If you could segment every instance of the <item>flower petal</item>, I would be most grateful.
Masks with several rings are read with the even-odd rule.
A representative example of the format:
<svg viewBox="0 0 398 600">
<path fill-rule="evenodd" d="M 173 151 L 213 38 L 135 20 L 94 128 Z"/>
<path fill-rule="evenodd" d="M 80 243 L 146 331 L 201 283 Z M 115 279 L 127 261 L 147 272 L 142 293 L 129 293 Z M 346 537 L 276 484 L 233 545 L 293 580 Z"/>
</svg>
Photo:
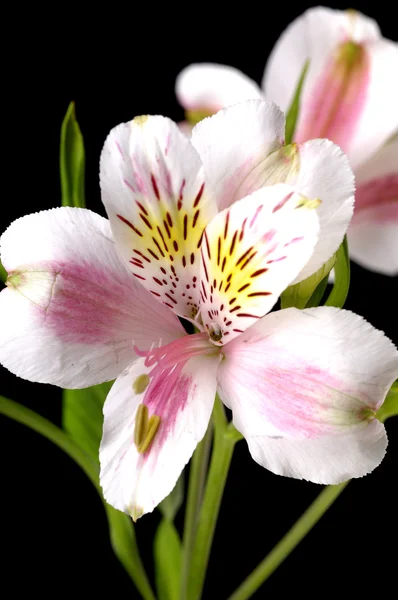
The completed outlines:
<svg viewBox="0 0 398 600">
<path fill-rule="evenodd" d="M 101 470 L 101 482 L 106 500 L 115 507 L 130 514 L 135 520 L 144 514 L 152 511 L 157 504 L 171 492 L 182 470 L 205 433 L 209 422 L 216 391 L 216 372 L 219 362 L 219 356 L 194 357 L 187 362 L 177 376 L 173 378 L 173 373 L 152 385 L 151 382 L 144 395 L 142 387 L 136 385 L 150 372 L 150 367 L 144 365 L 144 359 L 139 359 L 131 369 L 125 371 L 116 381 L 104 405 L 104 432 L 100 450 Z M 144 451 L 139 452 L 134 442 L 137 437 L 137 412 L 143 402 L 148 408 L 149 419 L 153 414 L 161 418 L 151 445 Z M 170 377 L 173 381 L 172 388 L 167 390 Z"/>
<path fill-rule="evenodd" d="M 271 309 L 281 293 L 291 282 L 301 270 L 311 255 L 317 240 L 318 228 L 318 217 L 310 202 L 294 192 L 293 187 L 283 184 L 266 187 L 239 201 L 217 215 L 206 228 L 201 248 L 201 317 L 211 338 L 218 345 L 229 342 Z"/>
<path fill-rule="evenodd" d="M 350 257 L 356 262 L 366 268 L 384 274 L 393 276 L 398 274 L 398 140 L 396 137 L 387 144 L 358 170 L 357 175 L 356 210 L 348 232 Z"/>
<path fill-rule="evenodd" d="M 30 380 L 72 388 L 86 387 L 104 381 L 114 379 L 134 358 L 133 343 L 144 349 L 161 340 L 166 343 L 180 336 L 183 331 L 176 317 L 167 309 L 155 301 L 134 279 L 121 262 L 115 248 L 108 221 L 88 210 L 73 208 L 60 208 L 26 216 L 14 222 L 1 237 L 2 261 L 9 274 L 8 287 L 0 293 L 0 362 L 16 375 Z"/>
<path fill-rule="evenodd" d="M 317 211 L 319 219 L 320 228 L 318 241 L 312 256 L 298 276 L 294 283 L 301 281 L 316 272 L 336 251 L 342 242 L 349 225 L 354 209 L 354 200 L 355 184 L 354 177 L 346 155 L 334 144 L 328 140 L 312 140 L 299 146 L 300 167 L 297 179 L 294 186 L 297 191 L 309 199 L 318 198 L 322 201 Z"/>
<path fill-rule="evenodd" d="M 311 481 L 315 483 L 334 485 L 346 481 L 351 478 L 364 476 L 374 470 L 381 462 L 384 457 L 387 446 L 387 438 L 384 426 L 375 419 L 363 430 L 353 433 L 342 434 L 337 438 L 333 436 L 327 436 L 315 439 L 295 440 L 282 437 L 249 437 L 247 441 L 250 453 L 255 461 L 270 471 L 278 475 Z"/>
<path fill-rule="evenodd" d="M 130 123 L 120 125 L 111 131 L 105 143 L 101 158 L 101 180 L 102 198 L 111 222 L 112 229 L 118 248 L 130 269 L 139 282 L 161 302 L 178 314 L 190 318 L 195 316 L 199 302 L 198 291 L 195 283 L 199 268 L 199 242 L 204 228 L 217 210 L 210 200 L 205 187 L 200 159 L 190 142 L 178 129 L 177 125 L 166 117 L 138 117 Z M 187 284 L 192 290 L 187 294 Z"/>
<path fill-rule="evenodd" d="M 192 64 L 183 69 L 179 74 L 176 81 L 176 93 L 179 103 L 188 111 L 198 111 L 206 113 L 208 116 L 227 106 L 249 99 L 262 98 L 262 92 L 257 84 L 237 69 L 224 65 L 207 63 Z"/>
<path fill-rule="evenodd" d="M 321 483 L 335 483 L 365 474 L 380 464 L 386 445 L 386 438 L 383 427 L 375 422 L 374 415 L 383 402 L 392 383 L 398 377 L 398 352 L 390 340 L 360 317 L 352 313 L 329 307 L 301 310 L 291 308 L 268 315 L 223 349 L 224 358 L 218 373 L 220 396 L 232 408 L 235 427 L 247 438 L 253 458 L 274 472 Z"/>
<path fill-rule="evenodd" d="M 367 269 L 387 275 L 394 276 L 398 275 L 398 196 L 389 202 L 381 202 L 378 206 L 365 208 L 359 212 L 354 218 L 348 233 L 349 250 L 350 256 L 355 262 Z"/>
<path fill-rule="evenodd" d="M 267 101 L 253 100 L 248 101 L 220 111 L 215 115 L 200 122 L 194 129 L 192 135 L 192 143 L 199 153 L 204 166 L 206 182 L 217 201 L 219 210 L 223 210 L 233 203 L 259 188 L 263 183 L 249 189 L 241 184 L 253 173 L 270 154 L 280 148 L 284 138 L 285 119 L 283 114 L 276 105 Z"/>
<path fill-rule="evenodd" d="M 382 38 L 376 22 L 355 11 L 341 11 L 318 7 L 307 11 L 290 24 L 278 41 L 269 58 L 263 78 L 263 88 L 267 97 L 273 100 L 285 111 L 289 106 L 306 60 L 310 59 L 310 65 L 304 85 L 296 138 L 299 142 L 316 137 L 327 137 L 338 143 L 348 154 L 354 168 L 374 152 L 389 136 L 398 124 L 396 108 L 398 101 L 398 87 L 391 73 L 396 72 L 398 67 L 398 45 Z"/>
</svg>

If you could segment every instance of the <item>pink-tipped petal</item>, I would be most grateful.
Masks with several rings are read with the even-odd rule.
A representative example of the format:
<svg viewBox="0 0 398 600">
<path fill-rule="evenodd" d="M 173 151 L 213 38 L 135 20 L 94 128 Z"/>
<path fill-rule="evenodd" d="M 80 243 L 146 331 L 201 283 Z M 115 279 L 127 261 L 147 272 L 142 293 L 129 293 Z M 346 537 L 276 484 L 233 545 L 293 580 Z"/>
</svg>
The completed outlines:
<svg viewBox="0 0 398 600">
<path fill-rule="evenodd" d="M 166 367 L 163 376 L 159 364 L 155 365 L 155 373 L 152 380 L 152 367 L 147 359 L 140 359 L 117 379 L 104 405 L 104 431 L 100 450 L 101 470 L 101 483 L 106 500 L 115 507 L 131 515 L 135 521 L 144 514 L 152 511 L 159 502 L 171 492 L 182 470 L 205 433 L 209 422 L 216 390 L 216 372 L 220 358 L 210 349 L 211 356 L 206 353 L 207 340 L 194 341 L 195 336 L 188 336 L 177 343 L 178 347 L 165 348 L 165 361 L 176 354 L 174 369 Z M 134 441 L 146 435 L 137 435 L 137 427 L 140 420 L 137 411 L 141 411 L 144 404 L 149 419 L 154 416 L 157 420 L 157 428 L 149 447 L 141 446 L 140 451 Z M 189 358 L 195 344 L 202 344 L 204 355 L 196 354 Z M 149 386 L 145 389 L 145 380 L 150 380 Z M 178 364 L 178 354 L 184 359 Z"/>
<path fill-rule="evenodd" d="M 263 184 L 252 185 L 250 189 L 243 185 L 244 181 L 267 159 L 268 155 L 280 148 L 284 138 L 285 119 L 283 114 L 274 103 L 263 100 L 250 100 L 220 111 L 215 115 L 200 122 L 194 129 L 192 135 L 192 143 L 198 151 L 203 162 L 206 181 L 216 200 L 219 210 L 223 210 L 233 203 L 259 188 Z"/>
<path fill-rule="evenodd" d="M 210 115 L 227 106 L 249 99 L 261 98 L 262 94 L 258 85 L 248 77 L 238 70 L 232 67 L 218 64 L 203 63 L 201 64 L 192 64 L 182 70 L 179 74 L 176 81 L 176 93 L 179 103 L 188 111 L 200 111 Z"/>
<path fill-rule="evenodd" d="M 387 275 L 393 276 L 398 275 L 398 139 L 394 138 L 357 171 L 356 210 L 348 231 L 348 237 L 350 256 L 355 262 L 368 269 Z"/>
<path fill-rule="evenodd" d="M 318 198 L 322 201 L 317 211 L 320 229 L 318 241 L 312 256 L 296 279 L 295 283 L 308 277 L 318 270 L 336 251 L 342 242 L 353 214 L 355 185 L 354 176 L 346 155 L 333 143 L 328 140 L 312 140 L 299 146 L 300 168 L 295 187 L 300 193 L 309 198 Z"/>
<path fill-rule="evenodd" d="M 398 86 L 395 78 L 390 75 L 398 70 L 398 45 L 382 38 L 376 22 L 356 11 L 341 11 L 320 7 L 308 10 L 289 25 L 276 44 L 267 63 L 263 80 L 263 88 L 267 98 L 272 99 L 285 111 L 289 106 L 305 63 L 309 59 L 310 64 L 303 90 L 300 113 L 296 130 L 296 140 L 302 141 L 316 137 L 327 137 L 337 143 L 348 153 L 352 165 L 354 169 L 379 148 L 397 127 L 398 119 L 396 108 L 398 101 Z"/>
<path fill-rule="evenodd" d="M 223 348 L 224 359 L 218 373 L 220 396 L 231 407 L 235 426 L 247 439 L 253 458 L 275 473 L 306 479 L 319 483 L 334 484 L 352 477 L 360 477 L 375 468 L 382 460 L 387 442 L 384 428 L 375 421 L 375 413 L 382 404 L 391 385 L 398 375 L 398 352 L 390 340 L 360 317 L 352 313 L 329 307 L 301 310 L 293 308 L 276 312 L 265 317 L 239 337 Z"/>
<path fill-rule="evenodd" d="M 102 195 L 118 248 L 134 276 L 156 299 L 181 316 L 192 317 L 196 314 L 199 301 L 194 279 L 199 273 L 199 243 L 204 228 L 215 213 L 216 208 L 209 196 L 205 183 L 200 158 L 187 137 L 180 132 L 177 125 L 165 117 L 136 117 L 131 123 L 120 125 L 111 131 L 105 143 L 101 158 L 100 170 Z M 187 293 L 187 284 L 191 291 Z"/>
<path fill-rule="evenodd" d="M 121 262 L 114 245 L 108 221 L 88 210 L 73 208 L 60 208 L 26 216 L 14 222 L 1 237 L 1 256 L 8 273 L 7 288 L 0 293 L 0 362 L 18 376 L 34 381 L 50 383 L 69 388 L 82 388 L 115 378 L 135 357 L 133 343 L 145 349 L 162 340 L 166 343 L 180 336 L 183 331 L 176 317 L 167 309 L 155 301 L 134 279 Z"/>
<path fill-rule="evenodd" d="M 245 330 L 270 310 L 283 290 L 288 286 L 310 257 L 317 241 L 318 229 L 317 209 L 288 185 L 279 184 L 264 188 L 237 202 L 217 215 L 206 228 L 201 248 L 201 314 L 203 322 L 212 340 L 219 345 L 226 344 Z"/>
</svg>

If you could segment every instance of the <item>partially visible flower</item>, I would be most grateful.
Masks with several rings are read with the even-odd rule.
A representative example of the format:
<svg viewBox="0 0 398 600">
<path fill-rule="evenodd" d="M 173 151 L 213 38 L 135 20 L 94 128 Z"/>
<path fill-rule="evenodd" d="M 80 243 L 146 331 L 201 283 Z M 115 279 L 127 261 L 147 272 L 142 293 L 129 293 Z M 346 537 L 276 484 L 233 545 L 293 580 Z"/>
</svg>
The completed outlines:
<svg viewBox="0 0 398 600">
<path fill-rule="evenodd" d="M 366 214 L 366 226 L 356 227 L 354 222 L 348 233 L 349 244 L 353 259 L 365 267 L 389 275 L 398 275 L 398 252 L 397 248 L 398 230 L 398 159 L 391 145 L 384 151 L 383 146 L 398 127 L 398 81 L 394 74 L 398 72 L 398 44 L 382 38 L 376 22 L 355 11 L 340 11 L 319 7 L 308 10 L 289 25 L 276 44 L 267 63 L 262 84 L 263 94 L 278 104 L 284 111 L 288 109 L 305 63 L 309 59 L 309 69 L 304 84 L 295 138 L 299 142 L 318 137 L 328 138 L 339 144 L 347 154 L 360 183 L 369 168 L 375 178 L 384 180 L 381 185 L 368 186 L 367 197 L 374 209 Z M 189 66 L 179 74 L 176 84 L 176 95 L 189 116 L 193 106 L 199 115 L 202 107 L 230 105 L 238 94 L 256 98 L 260 95 L 259 87 L 238 71 L 221 65 L 199 64 Z M 391 159 L 387 158 L 388 170 L 378 152 L 387 152 Z M 387 200 L 389 205 L 388 216 L 385 207 Z M 229 82 L 224 88 L 224 79 Z"/>
<path fill-rule="evenodd" d="M 368 473 L 382 461 L 387 442 L 384 426 L 374 417 L 398 371 L 398 354 L 391 341 L 353 313 L 325 307 L 301 311 L 290 309 L 268 314 L 282 291 L 292 282 L 317 270 L 320 259 L 312 253 L 317 247 L 326 261 L 341 241 L 352 211 L 353 178 L 344 156 L 331 142 L 317 141 L 296 149 L 300 160 L 292 182 L 253 189 L 266 171 L 268 178 L 281 168 L 273 153 L 280 152 L 279 129 L 284 127 L 282 114 L 271 104 L 254 100 L 223 111 L 200 124 L 189 141 L 170 120 L 162 117 L 141 117 L 115 128 L 107 138 L 101 158 L 102 196 L 110 222 L 84 209 L 62 208 L 30 215 L 14 222 L 1 238 L 2 261 L 8 272 L 7 288 L 0 293 L 0 361 L 13 372 L 32 381 L 48 382 L 70 388 L 82 387 L 117 378 L 104 404 L 104 429 L 100 452 L 101 482 L 107 501 L 136 518 L 152 510 L 171 490 L 208 426 L 216 391 L 232 410 L 235 425 L 245 436 L 254 459 L 275 473 L 332 484 Z M 176 315 L 193 321 L 200 332 L 188 336 Z"/>
</svg>

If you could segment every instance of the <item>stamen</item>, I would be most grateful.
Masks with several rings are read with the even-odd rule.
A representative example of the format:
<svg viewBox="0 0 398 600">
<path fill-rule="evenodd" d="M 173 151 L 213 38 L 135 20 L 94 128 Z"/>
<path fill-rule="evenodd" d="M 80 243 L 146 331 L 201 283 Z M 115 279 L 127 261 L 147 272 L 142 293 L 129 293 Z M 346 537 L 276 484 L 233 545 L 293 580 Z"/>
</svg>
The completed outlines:
<svg viewBox="0 0 398 600">
<path fill-rule="evenodd" d="M 156 435 L 161 421 L 161 418 L 157 415 L 152 415 L 149 419 L 147 427 L 146 435 L 144 441 L 139 445 L 138 445 L 137 449 L 140 454 L 144 454 L 148 449 Z"/>
<path fill-rule="evenodd" d="M 142 454 L 146 452 L 154 439 L 160 424 L 161 420 L 158 415 L 152 415 L 148 420 L 148 409 L 146 405 L 140 404 L 137 410 L 135 422 L 134 438 L 134 442 L 139 453 Z"/>
<path fill-rule="evenodd" d="M 141 445 L 145 438 L 148 425 L 148 409 L 146 405 L 140 404 L 138 407 L 135 420 L 134 438 L 134 442 L 137 448 Z"/>
<path fill-rule="evenodd" d="M 314 199 L 308 199 L 304 197 L 301 197 L 296 206 L 296 208 L 301 208 L 303 207 L 309 209 L 314 209 L 318 207 L 322 202 L 323 201 L 318 198 Z"/>
</svg>

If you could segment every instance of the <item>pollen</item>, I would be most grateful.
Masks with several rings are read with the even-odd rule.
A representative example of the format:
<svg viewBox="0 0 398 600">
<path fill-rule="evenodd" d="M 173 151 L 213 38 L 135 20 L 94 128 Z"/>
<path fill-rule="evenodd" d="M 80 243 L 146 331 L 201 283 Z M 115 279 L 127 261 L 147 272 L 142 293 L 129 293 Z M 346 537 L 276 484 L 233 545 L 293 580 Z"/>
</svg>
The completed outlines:
<svg viewBox="0 0 398 600">
<path fill-rule="evenodd" d="M 223 332 L 220 326 L 216 323 L 210 323 L 207 328 L 208 330 L 209 336 L 213 342 L 218 342 L 222 339 L 223 335 Z"/>
<path fill-rule="evenodd" d="M 135 421 L 134 438 L 134 442 L 137 448 L 137 450 L 140 454 L 144 454 L 148 450 L 154 439 L 158 430 L 161 420 L 161 418 L 157 415 L 151 415 L 148 420 L 148 409 L 146 405 L 140 404 L 137 410 Z"/>
<path fill-rule="evenodd" d="M 306 208 L 311 210 L 317 208 L 322 202 L 323 201 L 318 198 L 314 199 L 308 199 L 304 197 L 301 197 L 296 207 L 297 208 Z"/>
<path fill-rule="evenodd" d="M 133 389 L 136 394 L 140 394 L 144 392 L 146 389 L 148 385 L 150 380 L 148 375 L 146 374 L 142 374 L 136 378 L 132 385 Z"/>
</svg>

